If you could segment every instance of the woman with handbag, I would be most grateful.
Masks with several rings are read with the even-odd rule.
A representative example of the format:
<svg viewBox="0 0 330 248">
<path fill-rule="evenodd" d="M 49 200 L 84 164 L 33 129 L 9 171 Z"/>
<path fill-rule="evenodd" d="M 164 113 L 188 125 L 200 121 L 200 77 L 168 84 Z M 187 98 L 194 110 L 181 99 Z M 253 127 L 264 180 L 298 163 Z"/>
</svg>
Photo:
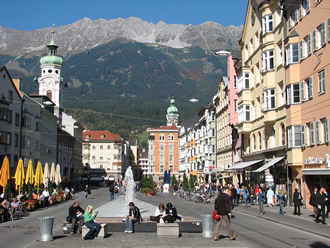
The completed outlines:
<svg viewBox="0 0 330 248">
<path fill-rule="evenodd" d="M 161 203 L 157 209 L 156 208 L 155 216 L 150 216 L 150 220 L 153 221 L 157 221 L 157 223 L 164 223 L 164 219 L 166 215 L 165 208 L 164 204 Z"/>
<path fill-rule="evenodd" d="M 220 194 L 217 198 L 215 202 L 215 208 L 216 212 L 220 215 L 220 218 L 216 225 L 214 239 L 214 241 L 218 241 L 220 240 L 219 235 L 219 230 L 223 219 L 225 220 L 229 235 L 231 241 L 236 239 L 236 235 L 235 235 L 231 225 L 230 222 L 231 211 L 230 206 L 230 197 L 231 199 L 230 193 L 230 189 L 226 186 L 224 187 L 223 188 L 223 193 Z"/>
</svg>

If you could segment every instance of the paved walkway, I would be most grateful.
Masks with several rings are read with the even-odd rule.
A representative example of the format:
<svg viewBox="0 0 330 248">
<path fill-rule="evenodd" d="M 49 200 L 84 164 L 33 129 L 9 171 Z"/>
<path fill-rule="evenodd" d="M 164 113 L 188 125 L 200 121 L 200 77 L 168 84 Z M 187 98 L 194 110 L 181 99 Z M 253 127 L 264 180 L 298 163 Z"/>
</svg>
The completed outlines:
<svg viewBox="0 0 330 248">
<path fill-rule="evenodd" d="M 125 195 L 121 195 L 123 196 L 120 196 L 116 199 L 96 209 L 95 210 L 95 211 L 99 211 L 98 217 L 124 217 L 128 215 L 129 211 L 129 207 L 125 205 Z M 155 206 L 146 202 L 140 200 L 134 197 L 133 201 L 136 206 L 140 209 L 140 212 L 143 218 L 149 217 L 155 213 L 157 206 Z"/>
<path fill-rule="evenodd" d="M 235 211 L 247 214 L 248 215 L 252 215 L 257 216 L 262 219 L 265 219 L 272 222 L 284 224 L 291 227 L 306 231 L 310 233 L 313 233 L 317 235 L 323 235 L 328 237 L 330 232 L 330 219 L 326 218 L 327 225 L 322 225 L 324 224 L 314 222 L 314 215 L 312 211 L 305 209 L 301 209 L 301 216 L 293 215 L 294 207 L 287 206 L 283 208 L 285 213 L 284 215 L 279 214 L 279 206 L 270 207 L 266 207 L 266 204 L 264 204 L 264 215 L 259 215 L 259 206 L 255 205 L 251 206 L 250 203 L 246 209 L 244 202 L 234 209 L 233 214 Z M 301 220 L 303 220 L 305 224 L 301 225 Z"/>
</svg>

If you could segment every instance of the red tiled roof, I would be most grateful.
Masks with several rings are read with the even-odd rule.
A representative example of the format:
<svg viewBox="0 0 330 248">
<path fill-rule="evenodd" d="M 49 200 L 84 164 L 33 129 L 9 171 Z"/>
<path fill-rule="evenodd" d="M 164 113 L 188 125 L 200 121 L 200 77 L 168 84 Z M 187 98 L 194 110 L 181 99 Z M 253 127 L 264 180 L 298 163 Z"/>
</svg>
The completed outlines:
<svg viewBox="0 0 330 248">
<path fill-rule="evenodd" d="M 83 134 L 83 139 L 84 141 L 89 140 L 115 140 L 122 141 L 122 139 L 116 135 L 115 135 L 108 131 L 84 131 Z M 101 135 L 104 135 L 103 139 L 102 137 L 101 139 Z M 87 136 L 88 134 L 89 136 L 89 137 Z"/>
<path fill-rule="evenodd" d="M 177 131 L 180 129 L 176 126 L 174 125 L 172 126 L 163 126 L 156 128 L 154 128 L 147 131 L 160 130 L 173 130 Z"/>
</svg>

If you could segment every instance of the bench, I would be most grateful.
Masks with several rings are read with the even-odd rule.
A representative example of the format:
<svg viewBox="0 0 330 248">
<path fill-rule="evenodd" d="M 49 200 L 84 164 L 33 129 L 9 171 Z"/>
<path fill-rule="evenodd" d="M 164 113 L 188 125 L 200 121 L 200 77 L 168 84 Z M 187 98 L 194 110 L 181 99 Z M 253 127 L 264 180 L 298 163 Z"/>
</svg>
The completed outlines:
<svg viewBox="0 0 330 248">
<path fill-rule="evenodd" d="M 157 236 L 175 237 L 179 237 L 179 224 L 177 223 L 157 223 Z"/>
<path fill-rule="evenodd" d="M 200 219 L 189 216 L 184 216 L 184 220 L 182 221 L 174 222 L 179 225 L 179 229 L 181 233 L 202 233 L 202 228 L 201 221 Z M 107 233 L 122 232 L 125 230 L 125 224 L 123 221 L 123 217 L 97 217 L 96 220 L 100 223 L 108 223 L 106 230 Z M 148 221 L 146 217 L 144 220 L 141 224 L 136 223 L 135 225 L 134 223 L 134 232 L 151 232 L 156 233 L 157 231 L 157 223 L 155 222 Z"/>
<path fill-rule="evenodd" d="M 104 238 L 106 236 L 107 232 L 106 229 L 107 231 L 107 224 L 105 223 L 101 224 L 100 222 L 101 227 L 100 231 L 98 235 L 98 238 Z M 82 237 L 86 237 L 84 236 L 88 233 L 89 229 L 88 227 L 84 225 L 83 227 L 82 225 Z"/>
</svg>

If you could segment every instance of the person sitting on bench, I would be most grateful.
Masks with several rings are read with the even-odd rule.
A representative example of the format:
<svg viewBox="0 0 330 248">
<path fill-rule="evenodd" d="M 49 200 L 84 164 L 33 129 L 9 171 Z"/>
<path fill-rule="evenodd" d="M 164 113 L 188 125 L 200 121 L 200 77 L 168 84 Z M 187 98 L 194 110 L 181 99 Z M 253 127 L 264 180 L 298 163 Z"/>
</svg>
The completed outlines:
<svg viewBox="0 0 330 248">
<path fill-rule="evenodd" d="M 137 222 L 140 224 L 142 220 L 139 208 L 135 206 L 133 202 L 130 202 L 129 205 L 129 214 L 125 219 L 125 229 L 124 233 L 133 233 L 134 229 L 134 228 L 133 224 Z"/>
<path fill-rule="evenodd" d="M 72 221 L 72 225 L 71 229 L 70 234 L 74 234 L 75 232 L 75 226 L 76 222 L 79 222 L 78 230 L 76 230 L 80 233 L 82 232 L 82 228 L 84 221 L 84 215 L 85 211 L 79 206 L 79 201 L 75 201 L 73 205 L 70 206 L 69 211 L 69 216 L 72 218 L 70 218 Z"/>
<path fill-rule="evenodd" d="M 166 217 L 163 219 L 169 223 L 173 223 L 174 221 L 178 219 L 179 220 L 183 219 L 181 217 L 177 215 L 177 211 L 176 208 L 171 204 L 173 203 L 169 203 L 167 204 L 166 213 Z"/>
</svg>

